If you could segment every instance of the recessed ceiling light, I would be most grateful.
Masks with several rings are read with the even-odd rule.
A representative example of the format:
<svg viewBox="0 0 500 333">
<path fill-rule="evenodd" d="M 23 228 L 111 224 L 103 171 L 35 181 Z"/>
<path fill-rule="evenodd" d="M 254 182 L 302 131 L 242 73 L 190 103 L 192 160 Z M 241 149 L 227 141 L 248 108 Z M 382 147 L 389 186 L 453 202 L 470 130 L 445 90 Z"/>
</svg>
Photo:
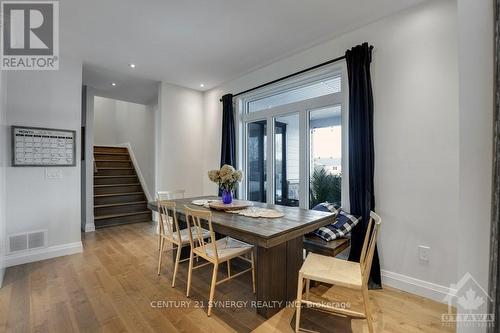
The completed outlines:
<svg viewBox="0 0 500 333">
<path fill-rule="evenodd" d="M 134 68 L 135 68 L 135 64 L 131 63 L 130 62 L 129 67 Z"/>
<path fill-rule="evenodd" d="M 117 85 L 115 82 L 112 82 L 111 84 L 113 87 Z"/>
<path fill-rule="evenodd" d="M 202 82 L 200 85 L 201 89 L 202 88 L 205 86 Z"/>
</svg>

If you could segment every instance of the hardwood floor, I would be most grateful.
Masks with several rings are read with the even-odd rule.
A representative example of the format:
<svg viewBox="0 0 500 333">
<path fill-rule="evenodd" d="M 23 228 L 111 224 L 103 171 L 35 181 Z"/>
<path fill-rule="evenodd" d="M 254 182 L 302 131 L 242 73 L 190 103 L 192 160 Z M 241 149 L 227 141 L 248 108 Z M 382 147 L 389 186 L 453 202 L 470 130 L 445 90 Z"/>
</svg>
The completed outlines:
<svg viewBox="0 0 500 333">
<path fill-rule="evenodd" d="M 187 262 L 180 265 L 175 288 L 170 287 L 173 266 L 171 255 L 166 255 L 161 276 L 156 275 L 157 255 L 157 240 L 152 223 L 139 223 L 98 230 L 94 233 L 84 235 L 84 253 L 8 268 L 3 286 L 0 290 L 0 332 L 203 332 L 293 332 L 294 308 L 286 308 L 267 321 L 257 315 L 250 301 L 255 299 L 252 293 L 250 274 L 245 274 L 230 281 L 217 286 L 215 297 L 216 303 L 210 318 L 206 314 L 206 304 L 208 297 L 212 266 L 197 269 L 193 275 L 192 298 L 185 298 Z M 376 332 L 455 332 L 454 328 L 441 327 L 440 315 L 448 310 L 445 305 L 392 289 L 388 288 L 380 291 L 370 291 Z M 366 322 L 326 314 L 304 308 L 300 327 L 323 332 L 368 332 Z M 353 307 L 359 306 L 359 297 L 344 290 L 319 286 L 311 290 L 316 297 L 321 295 L 332 298 L 333 290 L 342 297 L 337 300 L 351 303 Z M 247 263 L 233 262 L 232 273 L 244 268 Z M 225 269 L 220 269 L 219 278 L 225 277 Z"/>
</svg>

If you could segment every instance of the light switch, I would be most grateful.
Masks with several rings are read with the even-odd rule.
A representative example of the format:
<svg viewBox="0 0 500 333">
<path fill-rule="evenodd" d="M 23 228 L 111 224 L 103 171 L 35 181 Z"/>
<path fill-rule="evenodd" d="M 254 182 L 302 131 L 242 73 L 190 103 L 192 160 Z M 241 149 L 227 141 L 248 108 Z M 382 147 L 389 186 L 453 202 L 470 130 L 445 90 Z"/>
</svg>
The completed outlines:
<svg viewBox="0 0 500 333">
<path fill-rule="evenodd" d="M 62 169 L 58 168 L 45 168 L 46 172 L 45 173 L 46 179 L 62 179 L 63 177 Z"/>
</svg>

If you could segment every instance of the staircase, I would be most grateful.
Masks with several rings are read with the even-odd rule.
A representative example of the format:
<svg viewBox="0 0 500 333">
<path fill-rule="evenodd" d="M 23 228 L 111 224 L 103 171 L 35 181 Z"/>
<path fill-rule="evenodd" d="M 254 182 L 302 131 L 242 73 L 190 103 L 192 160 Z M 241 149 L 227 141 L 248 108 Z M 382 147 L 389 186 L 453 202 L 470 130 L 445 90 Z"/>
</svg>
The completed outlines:
<svg viewBox="0 0 500 333">
<path fill-rule="evenodd" d="M 94 220 L 95 228 L 99 228 L 124 224 L 142 222 L 148 222 L 152 221 L 152 213 L 147 207 L 147 199 L 136 173 L 127 148 L 121 147 L 94 146 Z"/>
</svg>

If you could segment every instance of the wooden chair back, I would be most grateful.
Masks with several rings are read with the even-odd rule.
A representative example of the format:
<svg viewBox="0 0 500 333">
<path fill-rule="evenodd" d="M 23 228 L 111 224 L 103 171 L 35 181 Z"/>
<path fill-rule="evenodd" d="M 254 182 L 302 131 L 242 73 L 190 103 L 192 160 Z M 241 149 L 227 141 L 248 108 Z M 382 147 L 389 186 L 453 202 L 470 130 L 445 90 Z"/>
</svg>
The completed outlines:
<svg viewBox="0 0 500 333">
<path fill-rule="evenodd" d="M 175 190 L 173 191 L 158 191 L 157 194 L 157 200 L 169 200 L 180 199 L 184 198 L 185 192 L 185 190 Z"/>
<path fill-rule="evenodd" d="M 178 235 L 177 236 L 177 240 L 181 241 L 181 236 L 177 218 L 176 209 L 176 203 L 172 201 L 161 200 L 157 200 L 159 220 L 159 230 L 160 234 L 167 237 L 171 239 L 175 239 L 174 234 Z"/>
<path fill-rule="evenodd" d="M 191 248 L 195 248 L 194 244 L 196 240 L 202 249 L 204 253 L 208 255 L 211 250 L 214 256 L 218 261 L 218 255 L 217 251 L 215 234 L 213 230 L 212 223 L 212 212 L 205 210 L 199 210 L 195 209 L 185 206 L 185 213 L 187 226 L 189 230 L 190 244 Z M 210 237 L 210 243 L 206 242 L 203 236 L 203 229 L 201 224 L 201 220 L 205 220 L 208 222 Z"/>
<path fill-rule="evenodd" d="M 378 215 L 372 211 L 370 213 L 370 218 L 366 232 L 364 241 L 361 253 L 360 260 L 361 269 L 363 280 L 363 284 L 367 284 L 371 269 L 375 248 L 378 234 L 379 230 L 382 220 L 379 215 Z"/>
</svg>

